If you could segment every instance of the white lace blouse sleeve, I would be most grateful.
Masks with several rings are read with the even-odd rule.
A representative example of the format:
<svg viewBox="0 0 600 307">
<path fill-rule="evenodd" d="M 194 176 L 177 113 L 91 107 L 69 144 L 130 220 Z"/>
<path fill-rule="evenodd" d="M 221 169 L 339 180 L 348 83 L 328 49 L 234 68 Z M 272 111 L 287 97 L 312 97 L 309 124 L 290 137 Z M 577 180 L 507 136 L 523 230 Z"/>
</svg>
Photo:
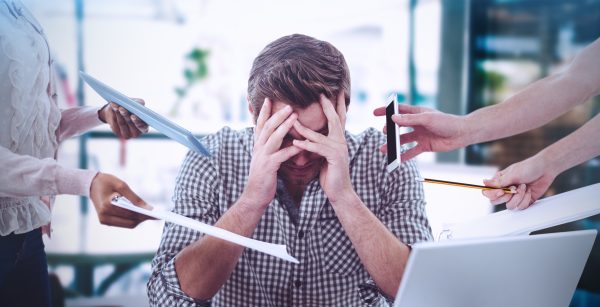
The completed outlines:
<svg viewBox="0 0 600 307">
<path fill-rule="evenodd" d="M 16 154 L 0 145 L 0 182 L 0 197 L 17 197 L 40 196 L 48 196 L 61 194 L 65 194 L 89 196 L 90 188 L 91 183 L 97 172 L 92 170 L 72 169 L 64 167 L 51 158 L 40 159 L 25 155 Z"/>
<path fill-rule="evenodd" d="M 72 108 L 61 110 L 61 118 L 59 126 L 56 132 L 56 137 L 59 142 L 70 137 L 81 135 L 92 128 L 93 128 L 103 123 L 98 118 L 98 107 L 76 107 Z"/>
</svg>

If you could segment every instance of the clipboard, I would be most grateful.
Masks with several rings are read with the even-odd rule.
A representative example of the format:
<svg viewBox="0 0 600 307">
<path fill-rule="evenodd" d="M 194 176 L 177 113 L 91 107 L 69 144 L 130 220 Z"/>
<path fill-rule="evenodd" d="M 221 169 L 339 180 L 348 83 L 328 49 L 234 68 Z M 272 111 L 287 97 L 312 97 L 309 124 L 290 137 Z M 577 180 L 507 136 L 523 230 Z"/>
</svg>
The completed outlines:
<svg viewBox="0 0 600 307">
<path fill-rule="evenodd" d="M 80 73 L 81 78 L 104 99 L 109 102 L 113 102 L 126 109 L 137 116 L 147 124 L 166 136 L 184 145 L 190 149 L 202 155 L 211 156 L 207 148 L 189 131 L 148 108 L 140 104 L 98 80 L 83 72 Z"/>
</svg>

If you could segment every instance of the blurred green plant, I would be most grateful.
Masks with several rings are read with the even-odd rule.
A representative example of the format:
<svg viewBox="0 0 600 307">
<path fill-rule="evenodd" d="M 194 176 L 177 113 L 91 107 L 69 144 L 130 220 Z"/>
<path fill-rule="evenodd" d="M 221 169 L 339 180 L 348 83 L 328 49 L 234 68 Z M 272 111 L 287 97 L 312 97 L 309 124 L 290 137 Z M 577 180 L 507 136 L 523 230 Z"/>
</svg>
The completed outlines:
<svg viewBox="0 0 600 307">
<path fill-rule="evenodd" d="M 502 74 L 496 71 L 492 70 L 487 70 L 481 66 L 477 66 L 475 70 L 474 78 L 475 83 L 481 85 L 483 89 L 483 94 L 482 101 L 484 106 L 492 105 L 501 102 L 498 99 L 499 93 L 505 85 L 507 78 Z"/>
<path fill-rule="evenodd" d="M 209 69 L 207 60 L 210 54 L 210 50 L 196 47 L 185 56 L 186 60 L 186 67 L 183 73 L 186 83 L 184 86 L 175 88 L 175 92 L 177 96 L 177 99 L 169 112 L 171 116 L 176 117 L 182 102 L 186 97 L 191 87 L 197 83 L 206 79 L 209 75 Z"/>
</svg>

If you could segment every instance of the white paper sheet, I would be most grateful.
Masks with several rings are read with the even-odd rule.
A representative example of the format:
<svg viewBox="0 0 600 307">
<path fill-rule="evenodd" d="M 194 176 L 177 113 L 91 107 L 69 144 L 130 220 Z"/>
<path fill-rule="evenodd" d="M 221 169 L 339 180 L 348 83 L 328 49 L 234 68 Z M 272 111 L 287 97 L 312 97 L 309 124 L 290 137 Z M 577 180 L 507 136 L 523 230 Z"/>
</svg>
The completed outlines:
<svg viewBox="0 0 600 307">
<path fill-rule="evenodd" d="M 440 234 L 440 240 L 485 237 L 492 237 L 514 235 L 525 235 L 535 231 L 582 219 L 593 215 L 600 214 L 600 183 L 541 199 L 525 210 L 516 211 L 506 210 L 491 214 L 475 220 L 451 226 Z"/>
<path fill-rule="evenodd" d="M 187 217 L 169 211 L 153 209 L 155 210 L 149 210 L 133 205 L 130 201 L 123 197 L 113 199 L 112 204 L 122 208 L 179 225 L 202 232 L 203 233 L 215 237 L 255 250 L 295 263 L 300 263 L 297 259 L 288 254 L 285 245 L 281 245 L 264 242 L 245 237 L 217 227 L 205 224 Z"/>
</svg>

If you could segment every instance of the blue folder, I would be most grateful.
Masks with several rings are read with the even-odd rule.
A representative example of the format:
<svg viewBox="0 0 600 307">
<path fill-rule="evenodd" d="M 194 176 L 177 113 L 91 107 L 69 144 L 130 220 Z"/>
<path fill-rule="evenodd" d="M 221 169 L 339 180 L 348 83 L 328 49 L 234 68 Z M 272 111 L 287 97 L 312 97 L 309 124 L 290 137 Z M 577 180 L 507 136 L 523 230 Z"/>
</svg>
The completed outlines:
<svg viewBox="0 0 600 307">
<path fill-rule="evenodd" d="M 200 154 L 207 156 L 211 155 L 209 151 L 202 144 L 191 132 L 176 124 L 157 113 L 133 100 L 96 79 L 81 71 L 80 73 L 81 78 L 104 99 L 109 102 L 113 102 L 121 106 L 137 116 L 150 126 L 166 136 L 184 145 L 190 149 Z"/>
</svg>

